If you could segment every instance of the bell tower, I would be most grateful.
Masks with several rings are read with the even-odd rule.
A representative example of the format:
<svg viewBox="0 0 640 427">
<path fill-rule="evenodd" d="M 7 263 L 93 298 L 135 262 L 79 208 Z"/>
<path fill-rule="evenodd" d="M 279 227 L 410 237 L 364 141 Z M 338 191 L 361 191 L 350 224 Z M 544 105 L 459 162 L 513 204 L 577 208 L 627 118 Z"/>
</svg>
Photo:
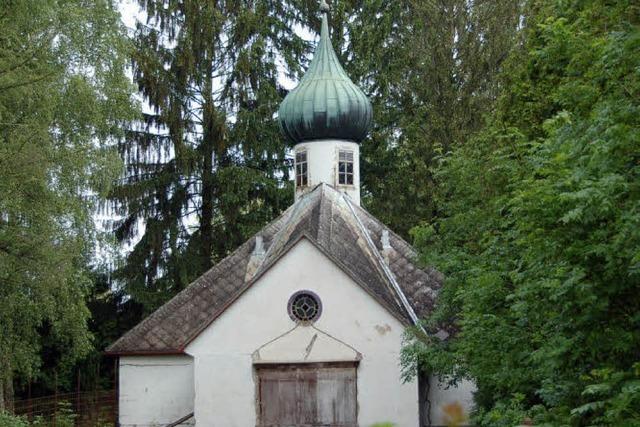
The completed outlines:
<svg viewBox="0 0 640 427">
<path fill-rule="evenodd" d="M 348 195 L 354 203 L 360 205 L 360 185 L 359 144 L 366 136 L 372 123 L 372 105 L 362 90 L 353 83 L 340 64 L 331 43 L 328 23 L 329 5 L 323 0 L 320 7 L 322 15 L 320 39 L 310 66 L 297 87 L 286 96 L 279 109 L 279 120 L 283 134 L 294 145 L 295 161 L 295 201 L 319 183 L 325 183 Z"/>
</svg>

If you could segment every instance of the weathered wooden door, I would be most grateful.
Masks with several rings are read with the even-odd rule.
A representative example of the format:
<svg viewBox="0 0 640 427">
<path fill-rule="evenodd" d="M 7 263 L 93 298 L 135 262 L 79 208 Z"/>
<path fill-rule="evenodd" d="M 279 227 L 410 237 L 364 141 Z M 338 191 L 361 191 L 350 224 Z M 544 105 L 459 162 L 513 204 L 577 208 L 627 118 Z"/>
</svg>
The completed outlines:
<svg viewBox="0 0 640 427">
<path fill-rule="evenodd" d="M 325 363 L 321 364 L 300 364 L 264 365 L 256 367 L 258 382 L 258 400 L 259 406 L 258 427 L 315 427 L 320 426 L 353 427 L 357 426 L 357 388 L 356 365 L 352 363 Z"/>
</svg>

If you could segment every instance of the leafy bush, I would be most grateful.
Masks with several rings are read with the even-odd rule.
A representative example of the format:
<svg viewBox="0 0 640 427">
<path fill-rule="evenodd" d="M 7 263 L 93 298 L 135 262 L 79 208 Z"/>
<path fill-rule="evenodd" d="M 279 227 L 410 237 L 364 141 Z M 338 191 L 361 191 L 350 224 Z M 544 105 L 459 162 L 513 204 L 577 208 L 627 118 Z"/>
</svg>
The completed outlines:
<svg viewBox="0 0 640 427">
<path fill-rule="evenodd" d="M 637 410 L 640 406 L 640 363 L 635 363 L 630 371 L 620 371 L 608 368 L 594 370 L 584 379 L 589 383 L 582 392 L 582 396 L 587 402 L 572 410 L 571 414 L 576 418 L 581 418 L 585 416 L 591 416 L 594 423 L 602 425 L 624 425 L 630 427 L 640 426 L 640 414 Z"/>
<path fill-rule="evenodd" d="M 510 59 L 498 108 L 481 134 L 445 157 L 435 176 L 442 187 L 438 200 L 443 209 L 438 220 L 414 229 L 415 240 L 427 263 L 443 271 L 448 279 L 439 297 L 438 311 L 427 323 L 427 327 L 454 323 L 460 332 L 447 342 L 414 339 L 404 350 L 405 366 L 412 369 L 417 364 L 438 374 L 473 378 L 477 385 L 477 423 L 488 426 L 517 425 L 529 417 L 535 425 L 570 426 L 612 425 L 637 427 L 640 416 L 640 383 L 637 375 L 640 350 L 640 108 L 640 9 L 629 0 L 540 0 L 531 2 L 526 44 Z"/>
<path fill-rule="evenodd" d="M 29 427 L 29 423 L 25 418 L 21 417 L 13 416 L 3 410 L 0 414 L 0 426 L 7 427 Z"/>
<path fill-rule="evenodd" d="M 39 416 L 33 417 L 30 423 L 25 416 L 15 416 L 4 411 L 0 413 L 0 426 L 5 427 L 48 427 L 52 425 L 51 418 Z M 75 427 L 75 422 L 76 416 L 71 409 L 71 405 L 67 402 L 60 402 L 59 405 L 55 420 L 56 422 L 56 427 Z"/>
</svg>

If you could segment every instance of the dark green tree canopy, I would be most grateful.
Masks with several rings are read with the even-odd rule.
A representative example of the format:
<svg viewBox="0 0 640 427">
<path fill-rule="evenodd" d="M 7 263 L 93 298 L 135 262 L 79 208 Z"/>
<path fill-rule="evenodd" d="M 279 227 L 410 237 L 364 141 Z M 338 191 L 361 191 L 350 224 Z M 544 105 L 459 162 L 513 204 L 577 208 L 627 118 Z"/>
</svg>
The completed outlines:
<svg viewBox="0 0 640 427">
<path fill-rule="evenodd" d="M 372 132 L 362 145 L 361 156 L 363 205 L 397 232 L 408 239 L 411 227 L 438 214 L 434 193 L 439 185 L 432 173 L 440 156 L 466 141 L 484 126 L 484 115 L 492 111 L 499 87 L 497 76 L 506 57 L 518 40 L 523 1 L 506 0 L 484 1 L 453 0 L 441 1 L 336 1 L 332 3 L 333 39 L 348 73 L 367 94 L 373 103 L 374 119 Z"/>
</svg>

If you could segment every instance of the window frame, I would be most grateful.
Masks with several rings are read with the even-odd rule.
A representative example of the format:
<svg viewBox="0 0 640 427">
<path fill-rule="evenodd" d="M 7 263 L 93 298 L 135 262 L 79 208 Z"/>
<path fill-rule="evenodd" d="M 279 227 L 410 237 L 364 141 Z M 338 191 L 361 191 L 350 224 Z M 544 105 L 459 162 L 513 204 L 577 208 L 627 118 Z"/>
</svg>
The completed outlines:
<svg viewBox="0 0 640 427">
<path fill-rule="evenodd" d="M 292 321 L 301 324 L 313 324 L 321 317 L 323 309 L 322 301 L 318 295 L 314 292 L 309 290 L 304 289 L 298 291 L 291 295 L 287 304 L 287 311 Z M 307 298 L 312 301 L 315 306 L 315 313 L 310 318 L 302 318 L 298 316 L 296 305 L 298 303 L 300 298 Z"/>
<path fill-rule="evenodd" d="M 308 170 L 309 166 L 308 159 L 308 154 L 307 150 L 300 150 L 295 152 L 295 160 L 294 164 L 295 180 L 296 188 L 300 188 L 308 186 L 309 181 L 308 176 Z M 305 156 L 302 160 L 299 159 Z"/>
<path fill-rule="evenodd" d="M 350 149 L 338 149 L 338 154 L 337 184 L 341 186 L 355 186 L 355 154 L 354 150 Z M 342 167 L 344 163 L 344 168 Z"/>
</svg>

